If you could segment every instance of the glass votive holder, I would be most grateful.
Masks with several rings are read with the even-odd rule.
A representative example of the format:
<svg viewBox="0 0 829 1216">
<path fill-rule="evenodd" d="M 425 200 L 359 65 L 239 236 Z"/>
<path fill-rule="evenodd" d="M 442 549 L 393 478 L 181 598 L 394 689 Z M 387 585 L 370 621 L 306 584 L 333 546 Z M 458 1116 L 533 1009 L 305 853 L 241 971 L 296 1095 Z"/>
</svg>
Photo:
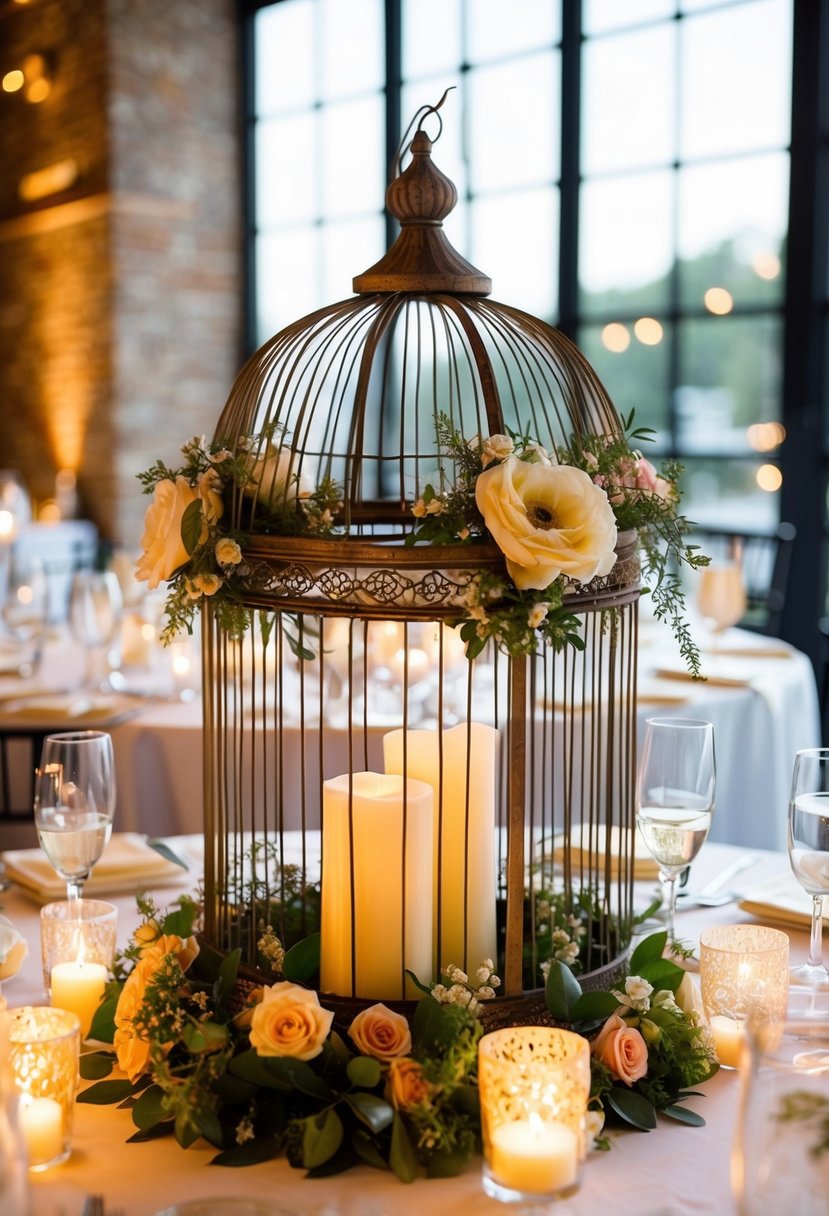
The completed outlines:
<svg viewBox="0 0 829 1216">
<path fill-rule="evenodd" d="M 80 1019 L 82 1037 L 86 1037 L 113 965 L 117 935 L 117 908 L 104 900 L 81 899 L 77 901 L 58 901 L 45 905 L 41 910 L 41 945 L 44 989 L 53 1006 L 75 1012 Z"/>
<path fill-rule="evenodd" d="M 18 1111 L 21 1130 L 27 1149 L 30 1169 L 38 1172 L 67 1159 L 70 1155 L 73 1108 L 79 1077 L 80 1028 L 79 1018 L 69 1011 L 42 1006 L 26 1006 L 2 1013 L 9 1041 L 9 1063 L 14 1084 L 20 1096 Z"/>
<path fill-rule="evenodd" d="M 739 1068 L 743 1056 L 746 1029 L 749 1025 L 756 1029 L 781 1023 L 786 1018 L 789 977 L 789 940 L 786 932 L 763 926 L 742 924 L 714 927 L 704 930 L 700 938 L 700 983 L 702 1003 L 720 1065 L 726 1068 Z"/>
<path fill-rule="evenodd" d="M 511 1027 L 484 1035 L 479 1042 L 479 1086 L 484 1153 L 483 1188 L 488 1195 L 503 1202 L 523 1203 L 565 1197 L 578 1189 L 586 1147 L 585 1118 L 590 1089 L 590 1050 L 586 1039 L 572 1032 L 552 1027 Z"/>
</svg>

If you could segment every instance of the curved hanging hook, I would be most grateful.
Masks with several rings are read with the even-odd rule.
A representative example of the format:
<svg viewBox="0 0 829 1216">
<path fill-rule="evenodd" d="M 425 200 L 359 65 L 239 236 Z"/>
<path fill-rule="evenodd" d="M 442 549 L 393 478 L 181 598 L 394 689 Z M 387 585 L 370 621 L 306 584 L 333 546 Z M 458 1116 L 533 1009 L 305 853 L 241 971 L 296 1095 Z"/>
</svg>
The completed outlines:
<svg viewBox="0 0 829 1216">
<path fill-rule="evenodd" d="M 425 104 L 418 108 L 409 124 L 399 145 L 393 162 L 390 180 L 394 180 L 400 173 L 400 162 L 406 148 L 408 137 L 417 123 L 416 131 L 418 132 L 423 129 L 423 124 L 427 117 L 432 114 L 437 116 L 439 127 L 437 133 L 432 140 L 433 144 L 441 137 L 443 127 L 442 119 L 438 113 L 449 94 L 457 86 L 449 86 L 435 105 L 429 105 Z"/>
</svg>

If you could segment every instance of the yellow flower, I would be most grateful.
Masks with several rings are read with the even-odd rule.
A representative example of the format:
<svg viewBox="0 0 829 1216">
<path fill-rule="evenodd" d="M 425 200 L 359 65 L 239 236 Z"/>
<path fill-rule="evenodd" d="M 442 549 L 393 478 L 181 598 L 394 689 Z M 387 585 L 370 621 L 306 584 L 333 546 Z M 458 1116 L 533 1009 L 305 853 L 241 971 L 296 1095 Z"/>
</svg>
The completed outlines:
<svg viewBox="0 0 829 1216">
<path fill-rule="evenodd" d="M 250 1042 L 260 1056 L 280 1056 L 308 1060 L 320 1054 L 334 1018 L 333 1012 L 321 1008 L 317 993 L 284 980 L 265 988 L 260 1003 L 253 1009 Z"/>
<path fill-rule="evenodd" d="M 0 981 L 6 980 L 17 974 L 28 953 L 28 946 L 25 940 L 6 917 L 0 915 Z"/>
<path fill-rule="evenodd" d="M 509 574 L 519 589 L 545 589 L 562 574 L 581 583 L 587 583 L 595 576 L 608 574 L 615 563 L 616 523 L 607 495 L 584 471 L 573 467 L 526 462 L 512 456 L 481 473 L 476 480 L 476 502 L 491 535 L 504 554 Z"/>
<path fill-rule="evenodd" d="M 392 1104 L 398 1110 L 407 1111 L 413 1107 L 427 1105 L 430 1099 L 432 1086 L 423 1078 L 421 1065 L 409 1057 L 392 1059 L 389 1068 L 389 1092 Z"/>
<path fill-rule="evenodd" d="M 206 596 L 211 596 L 219 590 L 223 584 L 223 579 L 217 575 L 208 573 L 197 575 L 193 580 L 193 586 Z"/>
<path fill-rule="evenodd" d="M 116 1028 L 113 1041 L 119 1066 L 133 1082 L 148 1067 L 151 1044 L 137 1030 L 134 1023 L 145 998 L 147 986 L 170 955 L 174 956 L 183 970 L 187 970 L 198 953 L 198 944 L 192 936 L 184 942 L 178 935 L 162 935 L 143 945 L 141 955 L 126 980 L 119 997 L 114 1017 Z"/>
<path fill-rule="evenodd" d="M 224 537 L 218 541 L 215 547 L 215 557 L 220 566 L 233 566 L 237 565 L 241 562 L 242 556 L 241 548 L 237 542 L 228 537 Z"/>
<path fill-rule="evenodd" d="M 152 502 L 145 513 L 144 530 L 141 540 L 142 554 L 137 561 L 136 578 L 148 582 L 149 589 L 155 589 L 161 581 L 167 580 L 177 569 L 188 561 L 189 557 L 181 538 L 181 521 L 186 508 L 197 498 L 197 492 L 182 475 L 175 480 L 163 479 L 156 484 Z"/>
<path fill-rule="evenodd" d="M 349 1028 L 349 1035 L 361 1053 L 387 1063 L 397 1057 L 407 1055 L 411 1049 L 412 1043 L 409 1023 L 404 1016 L 391 1010 L 381 1003 L 377 1003 L 359 1013 L 352 1022 Z"/>
</svg>

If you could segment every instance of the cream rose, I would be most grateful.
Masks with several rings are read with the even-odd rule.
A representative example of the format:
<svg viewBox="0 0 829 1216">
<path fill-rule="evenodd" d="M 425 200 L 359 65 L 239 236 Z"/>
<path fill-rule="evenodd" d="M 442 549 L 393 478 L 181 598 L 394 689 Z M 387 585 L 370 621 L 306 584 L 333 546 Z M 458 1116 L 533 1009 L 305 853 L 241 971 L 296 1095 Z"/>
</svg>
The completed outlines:
<svg viewBox="0 0 829 1216">
<path fill-rule="evenodd" d="M 383 1062 L 387 1062 L 410 1053 L 412 1044 L 409 1023 L 405 1017 L 389 1009 L 381 1002 L 364 1010 L 355 1017 L 349 1028 L 349 1035 L 361 1053 Z"/>
<path fill-rule="evenodd" d="M 254 1007 L 251 1024 L 250 1041 L 258 1055 L 285 1057 L 308 1060 L 320 1054 L 334 1018 L 333 1012 L 321 1008 L 317 993 L 284 980 L 264 989 L 261 1002 Z"/>
<path fill-rule="evenodd" d="M 626 1085 L 631 1086 L 646 1074 L 648 1065 L 648 1047 L 639 1031 L 628 1026 L 618 1014 L 613 1014 L 606 1022 L 592 1046 L 593 1054 L 605 1064 L 616 1077 Z"/>
<path fill-rule="evenodd" d="M 406 1111 L 413 1107 L 427 1105 L 431 1095 L 431 1086 L 423 1077 L 421 1065 L 409 1057 L 402 1057 L 391 1060 L 389 1067 L 389 1094 L 392 1104 L 397 1110 Z"/>
<path fill-rule="evenodd" d="M 192 581 L 194 587 L 204 595 L 210 597 L 218 591 L 223 584 L 223 579 L 217 575 L 210 573 L 197 575 Z"/>
<path fill-rule="evenodd" d="M 514 442 L 509 436 L 502 434 L 493 434 L 483 441 L 481 452 L 482 463 L 484 468 L 488 467 L 494 460 L 502 460 L 510 456 L 514 450 Z"/>
<path fill-rule="evenodd" d="M 277 448 L 268 442 L 264 451 L 250 463 L 246 493 L 256 496 L 266 507 L 283 504 L 309 495 L 313 489 L 306 474 L 299 471 L 300 459 L 291 448 Z"/>
<path fill-rule="evenodd" d="M 476 480 L 476 503 L 494 540 L 505 555 L 508 572 L 519 589 L 545 589 L 561 574 L 585 584 L 595 576 L 608 574 L 615 563 L 616 523 L 607 495 L 585 472 L 575 467 L 524 462 L 513 456 L 481 473 Z"/>
<path fill-rule="evenodd" d="M 235 541 L 228 537 L 224 537 L 217 542 L 215 549 L 215 557 L 220 566 L 237 566 L 242 560 L 242 553 L 239 544 Z"/>
<path fill-rule="evenodd" d="M 0 915 L 0 982 L 10 979 L 18 972 L 28 953 L 28 946 L 26 941 L 6 917 Z"/>
<path fill-rule="evenodd" d="M 181 538 L 181 523 L 185 510 L 199 495 L 183 476 L 178 476 L 175 481 L 164 479 L 158 482 L 155 488 L 152 502 L 145 513 L 144 530 L 141 541 L 143 551 L 136 564 L 136 578 L 148 582 L 149 589 L 155 589 L 159 583 L 166 580 L 181 566 L 190 559 Z"/>
</svg>

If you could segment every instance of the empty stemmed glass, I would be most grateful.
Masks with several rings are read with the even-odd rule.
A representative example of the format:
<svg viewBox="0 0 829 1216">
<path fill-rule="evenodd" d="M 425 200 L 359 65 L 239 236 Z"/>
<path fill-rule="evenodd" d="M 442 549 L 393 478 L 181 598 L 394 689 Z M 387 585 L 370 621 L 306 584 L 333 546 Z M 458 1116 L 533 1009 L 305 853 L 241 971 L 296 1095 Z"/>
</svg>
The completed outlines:
<svg viewBox="0 0 829 1216">
<path fill-rule="evenodd" d="M 659 877 L 666 895 L 668 938 L 673 942 L 677 878 L 696 856 L 708 834 L 714 807 L 715 785 L 715 763 L 713 725 L 709 722 L 695 719 L 655 718 L 647 720 L 636 790 L 637 823 L 647 848 L 659 865 Z"/>
<path fill-rule="evenodd" d="M 92 730 L 51 735 L 44 740 L 39 768 L 35 772 L 34 812 L 39 841 L 50 862 L 67 883 L 67 896 L 70 901 L 80 899 L 84 884 L 110 837 L 116 792 L 112 742 L 108 733 Z"/>
<path fill-rule="evenodd" d="M 111 690 L 109 651 L 120 623 L 123 603 L 118 579 L 113 572 L 83 571 L 73 574 L 69 605 L 69 623 L 72 634 L 85 648 L 86 661 L 85 686 L 90 689 Z"/>
<path fill-rule="evenodd" d="M 807 985 L 815 990 L 829 990 L 829 972 L 823 960 L 822 945 L 823 901 L 829 894 L 829 747 L 799 750 L 795 757 L 788 811 L 788 851 L 792 869 L 799 883 L 812 898 L 810 949 L 807 963 L 791 970 L 792 983 Z"/>
<path fill-rule="evenodd" d="M 712 645 L 715 650 L 718 635 L 741 620 L 746 611 L 747 602 L 741 567 L 737 560 L 712 564 L 700 570 L 697 594 L 697 606 L 712 637 Z"/>
<path fill-rule="evenodd" d="M 27 676 L 35 674 L 41 661 L 49 610 L 48 580 L 41 562 L 36 558 L 28 558 L 14 556 L 9 570 L 5 597 L 2 608 L 2 619 L 7 630 L 21 646 L 20 660 L 17 669 L 20 675 Z"/>
</svg>

